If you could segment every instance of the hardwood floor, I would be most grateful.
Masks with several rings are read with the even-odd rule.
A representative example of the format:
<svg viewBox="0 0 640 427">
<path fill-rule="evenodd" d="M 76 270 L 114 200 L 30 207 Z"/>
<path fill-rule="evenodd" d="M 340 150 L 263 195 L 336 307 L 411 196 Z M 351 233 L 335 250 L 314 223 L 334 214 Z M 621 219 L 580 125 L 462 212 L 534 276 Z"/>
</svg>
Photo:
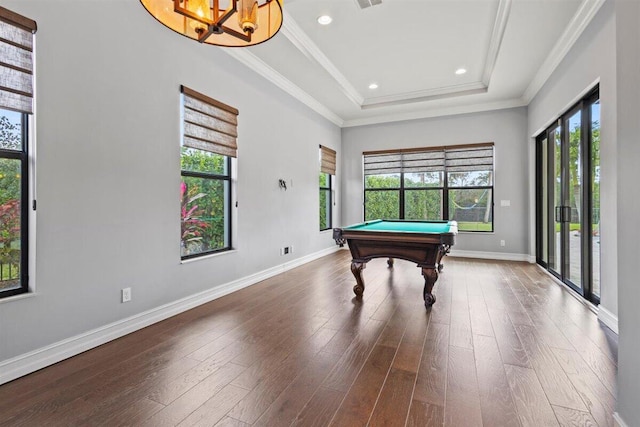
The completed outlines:
<svg viewBox="0 0 640 427">
<path fill-rule="evenodd" d="M 597 322 L 595 314 L 533 264 L 445 258 L 445 268 L 433 290 L 438 302 L 428 311 L 422 304 L 422 276 L 414 264 L 398 260 L 390 270 L 384 259 L 370 261 L 363 272 L 366 288 L 362 301 L 354 298 L 349 251 L 340 251 L 124 337 L 0 387 L 0 426 L 294 426 L 579 426 L 613 426 L 616 386 L 617 336 Z"/>
</svg>

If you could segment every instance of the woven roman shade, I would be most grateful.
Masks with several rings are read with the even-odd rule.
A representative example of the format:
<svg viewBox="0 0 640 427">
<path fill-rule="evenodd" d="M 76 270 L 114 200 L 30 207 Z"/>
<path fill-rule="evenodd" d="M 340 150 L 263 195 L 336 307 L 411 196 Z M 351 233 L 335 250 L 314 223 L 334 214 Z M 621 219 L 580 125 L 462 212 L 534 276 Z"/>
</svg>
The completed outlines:
<svg viewBox="0 0 640 427">
<path fill-rule="evenodd" d="M 184 86 L 180 86 L 183 94 L 184 116 L 183 145 L 189 147 L 232 157 L 237 157 L 237 117 L 239 113 L 237 109 L 222 103 Z"/>
<path fill-rule="evenodd" d="M 327 173 L 331 175 L 336 175 L 336 151 L 326 147 L 320 145 L 321 155 L 321 167 L 320 169 L 322 173 Z"/>
<path fill-rule="evenodd" d="M 447 172 L 493 171 L 493 146 L 470 146 L 461 148 L 451 147 L 445 151 L 446 160 L 445 160 Z"/>
<path fill-rule="evenodd" d="M 34 65 L 33 49 L 34 45 L 34 35 L 37 29 L 36 22 L 0 6 L 0 108 L 31 114 L 33 110 L 34 79 L 33 75 Z"/>
<path fill-rule="evenodd" d="M 391 150 L 364 152 L 364 176 L 371 175 L 396 174 L 404 173 L 443 172 L 493 171 L 493 153 L 494 147 L 493 143 L 484 143 L 456 146 L 446 146 L 410 149 Z"/>
</svg>

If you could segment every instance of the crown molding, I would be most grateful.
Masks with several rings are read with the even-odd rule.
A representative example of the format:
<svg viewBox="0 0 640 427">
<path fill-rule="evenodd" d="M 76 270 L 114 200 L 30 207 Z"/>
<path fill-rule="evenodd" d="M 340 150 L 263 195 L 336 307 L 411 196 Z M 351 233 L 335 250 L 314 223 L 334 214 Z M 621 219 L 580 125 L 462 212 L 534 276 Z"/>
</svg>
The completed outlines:
<svg viewBox="0 0 640 427">
<path fill-rule="evenodd" d="M 464 114 L 513 108 L 526 106 L 528 104 L 521 98 L 513 99 L 500 101 L 448 107 L 427 109 L 416 111 L 406 112 L 394 114 L 387 114 L 380 116 L 376 116 L 359 119 L 345 120 L 342 126 L 343 128 L 370 125 L 393 122 L 429 118 L 444 116 Z"/>
<path fill-rule="evenodd" d="M 487 87 L 481 82 L 471 82 L 473 83 L 462 84 L 417 91 L 399 94 L 377 97 L 367 98 L 360 108 L 364 110 L 368 109 L 421 102 L 464 95 L 469 95 L 487 92 Z"/>
<path fill-rule="evenodd" d="M 523 98 L 528 103 L 532 101 L 535 96 L 570 50 L 582 33 L 586 28 L 606 0 L 584 0 L 570 22 L 563 34 L 562 34 L 523 94 Z"/>
<path fill-rule="evenodd" d="M 488 88 L 502 43 L 509 18 L 511 8 L 512 0 L 500 0 L 488 50 L 482 77 L 482 83 Z"/>
<path fill-rule="evenodd" d="M 281 30 L 284 36 L 306 57 L 316 62 L 337 82 L 340 89 L 348 99 L 358 106 L 362 105 L 364 98 L 351 84 L 348 80 L 326 56 L 320 49 L 304 32 L 290 15 L 285 10 L 283 13 L 283 24 Z"/>
<path fill-rule="evenodd" d="M 299 87 L 286 78 L 284 76 L 246 49 L 224 49 L 225 52 L 278 87 L 339 127 L 343 126 L 344 120 L 328 108 Z"/>
</svg>

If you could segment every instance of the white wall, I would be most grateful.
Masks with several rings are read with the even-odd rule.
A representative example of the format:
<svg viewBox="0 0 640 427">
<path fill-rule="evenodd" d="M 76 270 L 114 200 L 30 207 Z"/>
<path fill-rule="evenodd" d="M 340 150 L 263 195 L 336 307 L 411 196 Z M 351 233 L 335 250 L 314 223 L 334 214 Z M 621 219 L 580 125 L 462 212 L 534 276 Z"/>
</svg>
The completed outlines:
<svg viewBox="0 0 640 427">
<path fill-rule="evenodd" d="M 530 165 L 529 166 L 531 203 L 535 206 L 535 136 L 576 102 L 598 81 L 600 85 L 601 117 L 601 221 L 600 227 L 601 239 L 601 307 L 614 316 L 618 315 L 617 239 L 616 154 L 616 57 L 615 12 L 613 2 L 606 2 L 569 52 L 530 104 L 528 108 Z M 530 221 L 530 240 L 535 238 L 535 212 L 532 210 Z M 532 240 L 532 251 L 536 241 Z"/>
<path fill-rule="evenodd" d="M 527 114 L 526 107 L 495 111 L 347 128 L 342 129 L 343 153 L 342 161 L 343 207 L 343 225 L 361 222 L 363 218 L 363 190 L 362 155 L 363 151 L 491 142 L 495 142 L 494 233 L 460 233 L 453 251 L 466 251 L 490 253 L 501 253 L 520 256 L 529 255 L 528 228 L 529 194 L 524 190 L 528 188 L 527 164 L 528 159 L 526 134 L 527 128 Z M 500 207 L 500 200 L 510 200 L 511 207 Z M 500 240 L 506 240 L 506 246 L 500 247 Z"/>
<path fill-rule="evenodd" d="M 37 211 L 34 297 L 3 300 L 0 304 L 0 365 L 6 360 L 243 277 L 334 246 L 330 232 L 318 233 L 318 145 L 323 144 L 340 152 L 341 130 L 280 90 L 218 48 L 199 44 L 172 32 L 155 21 L 137 1 L 3 0 L 3 6 L 37 21 Z M 179 246 L 179 134 L 179 86 L 183 84 L 239 109 L 239 151 L 237 181 L 237 251 L 181 265 Z M 120 288 L 132 286 L 133 301 L 120 304 Z M 280 246 L 293 245 L 295 253 L 286 258 L 279 255 Z M 285 192 L 278 188 L 279 177 L 288 180 L 290 188 Z M 340 223 L 340 208 L 338 204 L 335 219 Z"/>
<path fill-rule="evenodd" d="M 618 113 L 617 132 L 617 170 L 618 174 L 617 187 L 619 196 L 617 217 L 618 225 L 618 253 L 619 309 L 618 402 L 617 412 L 624 423 L 628 426 L 640 426 L 640 311 L 637 306 L 640 301 L 640 288 L 638 284 L 638 265 L 640 250 L 640 228 L 637 223 L 640 212 L 640 201 L 638 187 L 640 151 L 640 117 L 638 106 L 640 95 L 640 4 L 635 0 L 617 0 L 616 4 L 617 100 Z"/>
</svg>

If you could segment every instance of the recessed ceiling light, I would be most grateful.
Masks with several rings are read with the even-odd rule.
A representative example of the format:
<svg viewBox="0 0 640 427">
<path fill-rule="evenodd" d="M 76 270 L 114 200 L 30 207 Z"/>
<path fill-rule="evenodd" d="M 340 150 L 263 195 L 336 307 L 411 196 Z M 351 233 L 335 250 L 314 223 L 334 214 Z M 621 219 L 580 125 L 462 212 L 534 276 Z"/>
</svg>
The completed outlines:
<svg viewBox="0 0 640 427">
<path fill-rule="evenodd" d="M 458 68 L 455 72 L 456 75 L 462 75 L 466 73 L 468 71 L 464 68 Z"/>
<path fill-rule="evenodd" d="M 317 22 L 322 25 L 327 25 L 331 23 L 332 22 L 332 18 L 330 16 L 326 15 L 323 15 L 317 18 Z"/>
<path fill-rule="evenodd" d="M 376 89 L 378 88 L 378 84 L 374 83 L 372 83 L 368 86 L 370 90 L 371 89 Z"/>
</svg>

